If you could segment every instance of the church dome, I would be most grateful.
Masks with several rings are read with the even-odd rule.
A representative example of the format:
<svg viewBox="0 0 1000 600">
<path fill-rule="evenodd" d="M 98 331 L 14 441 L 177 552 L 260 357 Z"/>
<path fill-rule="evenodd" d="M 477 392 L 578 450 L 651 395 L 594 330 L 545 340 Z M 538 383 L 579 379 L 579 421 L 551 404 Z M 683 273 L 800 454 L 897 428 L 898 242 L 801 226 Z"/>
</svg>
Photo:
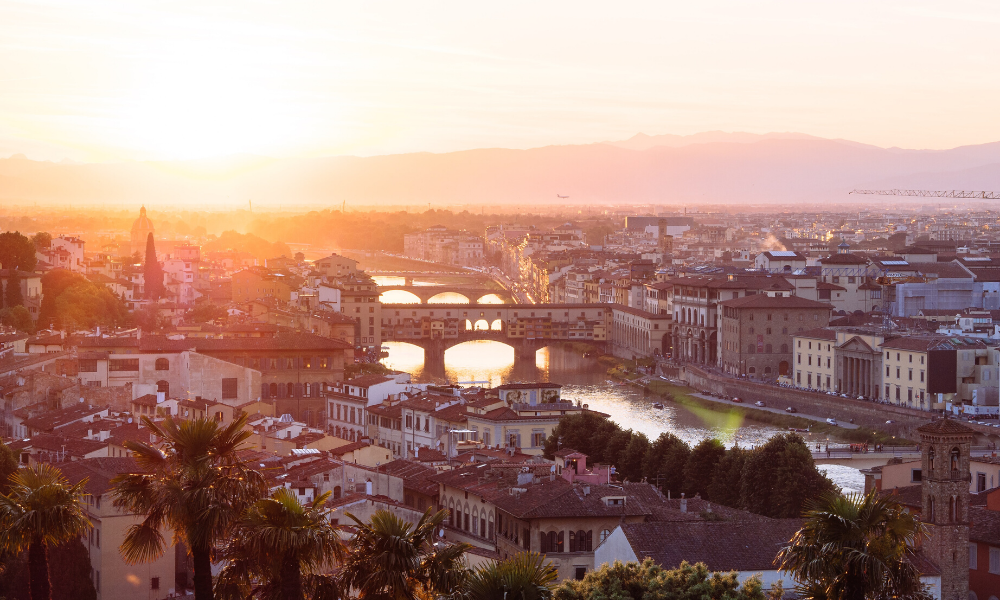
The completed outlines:
<svg viewBox="0 0 1000 600">
<path fill-rule="evenodd" d="M 140 216 L 134 222 L 131 231 L 134 232 L 143 232 L 147 233 L 155 230 L 152 223 L 146 214 L 146 210 L 143 205 L 140 210 Z"/>
<path fill-rule="evenodd" d="M 140 210 L 140 214 L 139 218 L 135 220 L 131 229 L 130 242 L 130 253 L 142 251 L 146 248 L 147 239 L 150 234 L 154 233 L 154 227 L 152 221 L 147 217 L 144 205 Z"/>
</svg>

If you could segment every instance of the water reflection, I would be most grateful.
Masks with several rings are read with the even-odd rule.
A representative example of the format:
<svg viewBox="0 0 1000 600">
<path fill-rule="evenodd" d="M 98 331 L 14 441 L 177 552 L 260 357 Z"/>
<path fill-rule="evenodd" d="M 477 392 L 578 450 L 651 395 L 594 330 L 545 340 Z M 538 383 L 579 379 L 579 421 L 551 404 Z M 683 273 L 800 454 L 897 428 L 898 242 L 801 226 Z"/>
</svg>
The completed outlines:
<svg viewBox="0 0 1000 600">
<path fill-rule="evenodd" d="M 431 373 L 424 368 L 423 349 L 406 343 L 387 342 L 389 356 L 383 362 L 390 367 L 410 372 L 417 382 L 485 382 L 494 387 L 503 383 L 522 381 L 552 381 L 563 385 L 563 398 L 588 404 L 591 409 L 607 413 L 619 426 L 632 429 L 654 439 L 664 432 L 670 432 L 692 445 L 708 437 L 717 437 L 729 446 L 737 443 L 742 446 L 759 445 L 783 429 L 742 420 L 738 415 L 667 403 L 662 410 L 652 409 L 653 397 L 648 397 L 639 389 L 608 382 L 604 367 L 593 358 L 586 358 L 560 347 L 544 348 L 537 353 L 535 365 L 515 363 L 513 349 L 505 344 L 491 341 L 475 341 L 458 345 L 446 351 L 444 373 Z"/>
</svg>

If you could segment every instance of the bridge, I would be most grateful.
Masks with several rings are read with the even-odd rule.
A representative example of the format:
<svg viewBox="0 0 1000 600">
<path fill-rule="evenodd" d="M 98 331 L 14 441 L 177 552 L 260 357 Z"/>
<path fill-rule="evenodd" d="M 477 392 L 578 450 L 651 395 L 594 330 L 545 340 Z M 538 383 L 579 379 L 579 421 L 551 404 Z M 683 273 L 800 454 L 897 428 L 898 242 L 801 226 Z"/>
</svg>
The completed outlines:
<svg viewBox="0 0 1000 600">
<path fill-rule="evenodd" d="M 387 285 L 378 287 L 379 293 L 398 290 L 408 292 L 418 297 L 424 305 L 434 296 L 444 293 L 455 293 L 463 296 L 471 303 L 478 301 L 485 296 L 493 294 L 503 298 L 509 299 L 509 293 L 501 289 L 468 287 L 460 285 L 433 285 L 421 286 L 409 284 L 411 285 Z"/>
<path fill-rule="evenodd" d="M 424 348 L 426 368 L 443 371 L 444 354 L 447 349 L 468 341 L 485 340 L 502 342 L 515 350 L 515 369 L 520 362 L 534 364 L 536 351 L 551 344 L 561 342 L 585 342 L 604 348 L 612 312 L 609 305 L 581 304 L 382 304 L 382 341 L 404 342 Z"/>
</svg>

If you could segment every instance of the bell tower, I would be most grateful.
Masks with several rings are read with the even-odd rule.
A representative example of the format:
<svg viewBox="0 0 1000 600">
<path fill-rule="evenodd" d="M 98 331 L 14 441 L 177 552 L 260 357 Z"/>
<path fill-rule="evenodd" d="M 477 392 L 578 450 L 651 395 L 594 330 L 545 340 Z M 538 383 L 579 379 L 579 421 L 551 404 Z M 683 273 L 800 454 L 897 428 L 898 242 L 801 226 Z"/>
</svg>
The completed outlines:
<svg viewBox="0 0 1000 600">
<path fill-rule="evenodd" d="M 922 546 L 927 557 L 936 563 L 941 572 L 941 600 L 967 600 L 969 596 L 969 519 L 970 453 L 975 431 L 952 419 L 944 418 L 933 421 L 918 428 L 922 452 L 922 519 L 927 526 L 929 537 Z"/>
</svg>

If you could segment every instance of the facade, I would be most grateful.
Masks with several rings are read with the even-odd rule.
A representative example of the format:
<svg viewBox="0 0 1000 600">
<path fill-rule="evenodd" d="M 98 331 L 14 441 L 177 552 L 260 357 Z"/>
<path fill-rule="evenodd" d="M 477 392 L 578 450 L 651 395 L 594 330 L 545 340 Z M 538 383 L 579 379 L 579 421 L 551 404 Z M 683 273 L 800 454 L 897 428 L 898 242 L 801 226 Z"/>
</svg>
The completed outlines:
<svg viewBox="0 0 1000 600">
<path fill-rule="evenodd" d="M 618 356 L 631 358 L 632 357 L 666 356 L 670 353 L 672 316 L 668 314 L 651 313 L 644 310 L 614 304 L 610 306 L 612 321 L 610 327 L 609 341 L 613 352 Z"/>
<path fill-rule="evenodd" d="M 484 245 L 482 237 L 462 231 L 454 231 L 442 226 L 433 226 L 424 231 L 404 234 L 404 255 L 410 258 L 437 263 L 476 267 L 484 265 Z"/>
<path fill-rule="evenodd" d="M 69 256 L 68 263 L 65 267 L 72 271 L 80 273 L 86 272 L 86 265 L 84 261 L 84 251 L 85 243 L 82 239 L 70 236 L 60 236 L 51 239 L 50 249 L 56 251 L 65 251 Z"/>
<path fill-rule="evenodd" d="M 794 286 L 780 276 L 742 275 L 732 275 L 717 277 L 689 277 L 672 279 L 673 334 L 674 357 L 682 361 L 714 366 L 720 363 L 719 344 L 719 303 L 751 294 L 771 293 L 788 295 L 794 291 Z"/>
<path fill-rule="evenodd" d="M 362 273 L 358 275 L 338 280 L 338 284 L 341 289 L 341 312 L 355 320 L 357 327 L 357 334 L 355 338 L 359 344 L 368 347 L 381 347 L 382 340 L 381 321 L 382 306 L 379 297 L 378 287 L 372 278 Z"/>
<path fill-rule="evenodd" d="M 970 451 L 975 432 L 952 419 L 939 419 L 918 428 L 922 452 L 922 518 L 929 530 L 929 536 L 922 546 L 923 553 L 935 563 L 940 571 L 940 599 L 945 600 L 965 600 L 969 598 L 970 543 L 969 538 L 969 503 Z"/>
<path fill-rule="evenodd" d="M 883 386 L 886 399 L 895 404 L 926 410 L 940 410 L 972 400 L 972 390 L 984 383 L 984 379 L 991 376 L 990 353 L 982 341 L 968 338 L 953 338 L 941 336 L 901 337 L 886 340 L 882 346 L 884 361 L 884 373 Z"/>
<path fill-rule="evenodd" d="M 240 270 L 232 275 L 232 298 L 234 302 L 241 303 L 264 298 L 273 298 L 282 303 L 288 303 L 291 299 L 292 288 L 288 281 L 286 276 L 258 267 L 251 267 Z"/>
<path fill-rule="evenodd" d="M 113 506 L 111 479 L 119 474 L 140 472 L 133 458 L 92 458 L 59 464 L 60 468 L 71 484 L 87 479 L 85 509 L 92 523 L 82 540 L 90 555 L 93 583 L 99 600 L 116 600 L 124 598 L 146 598 L 150 600 L 160 600 L 177 595 L 176 583 L 179 575 L 182 582 L 187 583 L 187 575 L 184 571 L 184 563 L 176 560 L 179 550 L 173 543 L 171 531 L 161 531 L 165 541 L 166 551 L 154 560 L 135 565 L 126 563 L 119 549 L 129 528 L 143 521 L 140 515 L 126 513 Z M 54 575 L 59 565 L 52 565 Z"/>
<path fill-rule="evenodd" d="M 719 365 L 727 373 L 755 378 L 771 379 L 791 375 L 793 358 L 792 335 L 811 329 L 828 325 L 832 307 L 828 304 L 792 296 L 756 294 L 719 303 L 721 315 L 719 353 L 721 359 Z"/>
<path fill-rule="evenodd" d="M 314 268 L 329 279 L 355 276 L 358 272 L 357 265 L 358 261 L 335 254 L 328 256 L 314 262 Z"/>
<path fill-rule="evenodd" d="M 795 334 L 793 340 L 795 355 L 794 366 L 794 383 L 803 388 L 847 394 L 852 397 L 882 398 L 882 356 L 881 347 L 884 337 L 876 331 L 859 328 L 818 328 Z"/>
</svg>

